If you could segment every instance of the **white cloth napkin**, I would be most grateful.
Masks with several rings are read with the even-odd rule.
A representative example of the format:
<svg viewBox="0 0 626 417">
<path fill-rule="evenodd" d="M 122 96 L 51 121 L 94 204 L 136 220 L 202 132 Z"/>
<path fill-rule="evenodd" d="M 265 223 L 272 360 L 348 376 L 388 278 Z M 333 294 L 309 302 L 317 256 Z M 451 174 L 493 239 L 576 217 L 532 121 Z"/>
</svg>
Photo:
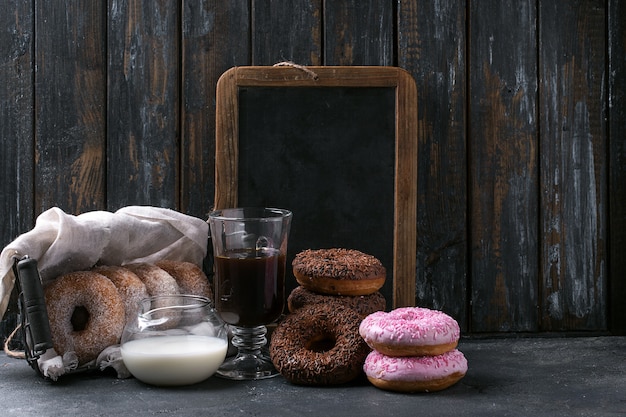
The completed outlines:
<svg viewBox="0 0 626 417">
<path fill-rule="evenodd" d="M 30 231 L 21 235 L 3 249 L 0 255 L 0 318 L 6 311 L 15 280 L 12 268 L 15 259 L 26 255 L 38 261 L 39 272 L 44 286 L 60 275 L 70 272 L 90 269 L 97 263 L 109 265 L 123 265 L 136 262 L 145 262 L 152 263 L 165 259 L 192 262 L 200 267 L 206 254 L 209 229 L 207 221 L 168 209 L 144 206 L 130 206 L 121 209 L 114 213 L 105 211 L 93 211 L 76 216 L 66 213 L 58 208 L 52 208 L 39 215 L 34 228 Z"/>
</svg>

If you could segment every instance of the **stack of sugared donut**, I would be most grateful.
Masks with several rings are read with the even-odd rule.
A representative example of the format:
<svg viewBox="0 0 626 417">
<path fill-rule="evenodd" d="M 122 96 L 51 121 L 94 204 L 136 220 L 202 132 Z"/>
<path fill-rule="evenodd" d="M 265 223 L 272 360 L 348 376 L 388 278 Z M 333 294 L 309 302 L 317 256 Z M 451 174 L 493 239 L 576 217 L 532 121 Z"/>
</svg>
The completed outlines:
<svg viewBox="0 0 626 417">
<path fill-rule="evenodd" d="M 387 390 L 406 392 L 426 392 L 444 390 L 457 382 L 467 373 L 467 360 L 457 348 L 460 332 L 458 323 L 450 316 L 440 311 L 416 307 L 404 307 L 387 312 L 377 312 L 367 316 L 360 324 L 359 332 L 365 341 L 374 350 L 367 356 L 363 368 L 368 379 L 376 387 Z"/>
<path fill-rule="evenodd" d="M 349 382 L 362 374 L 363 363 L 370 350 L 359 333 L 359 326 L 363 318 L 372 312 L 385 310 L 385 299 L 379 291 L 386 279 L 386 271 L 380 261 L 373 256 L 351 249 L 308 249 L 297 254 L 292 264 L 294 276 L 300 285 L 288 297 L 289 314 L 278 324 L 272 335 L 270 345 L 270 356 L 278 371 L 291 383 L 306 385 L 334 385 Z"/>
<path fill-rule="evenodd" d="M 212 292 L 209 281 L 204 273 L 197 265 L 188 262 L 165 260 L 155 264 L 139 263 L 122 266 L 98 266 L 90 270 L 73 272 L 58 277 L 44 288 L 45 299 L 54 349 L 60 355 L 74 351 L 78 363 L 82 365 L 96 359 L 100 352 L 107 347 L 119 343 L 124 326 L 137 312 L 142 299 L 151 296 L 183 294 L 199 295 L 212 299 Z"/>
<path fill-rule="evenodd" d="M 385 297 L 379 291 L 386 279 L 386 270 L 379 260 L 373 256 L 354 249 L 332 248 L 330 249 L 307 249 L 297 254 L 292 263 L 294 276 L 300 285 L 291 292 L 288 298 L 288 309 L 292 313 L 306 305 L 313 304 L 326 304 L 330 302 L 337 302 L 354 310 L 364 317 L 374 312 L 385 310 L 386 304 Z"/>
</svg>

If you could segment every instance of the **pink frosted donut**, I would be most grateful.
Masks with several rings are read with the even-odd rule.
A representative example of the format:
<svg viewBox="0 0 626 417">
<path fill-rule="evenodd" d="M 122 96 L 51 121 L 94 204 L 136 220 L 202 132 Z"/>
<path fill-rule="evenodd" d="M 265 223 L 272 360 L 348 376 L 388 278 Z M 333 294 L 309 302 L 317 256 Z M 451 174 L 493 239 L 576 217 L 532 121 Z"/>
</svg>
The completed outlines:
<svg viewBox="0 0 626 417">
<path fill-rule="evenodd" d="M 451 317 L 440 311 L 417 307 L 405 307 L 386 312 L 380 311 L 369 315 L 362 322 L 359 330 L 361 335 L 370 347 L 388 356 L 435 356 L 456 348 L 460 334 L 459 324 Z"/>
<path fill-rule="evenodd" d="M 384 355 L 376 351 L 372 351 L 366 358 L 363 369 L 369 381 L 375 386 L 381 389 L 405 392 L 429 392 L 442 390 L 449 387 L 459 381 L 466 373 L 468 368 L 467 361 L 462 352 L 455 349 L 436 356 L 406 357 L 392 357 Z"/>
</svg>

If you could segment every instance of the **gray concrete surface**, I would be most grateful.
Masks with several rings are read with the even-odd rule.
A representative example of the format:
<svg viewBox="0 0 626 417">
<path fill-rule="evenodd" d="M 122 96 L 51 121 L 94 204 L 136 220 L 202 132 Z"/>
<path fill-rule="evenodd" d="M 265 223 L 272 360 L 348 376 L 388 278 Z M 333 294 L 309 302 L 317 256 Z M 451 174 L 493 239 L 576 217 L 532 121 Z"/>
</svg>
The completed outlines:
<svg viewBox="0 0 626 417">
<path fill-rule="evenodd" d="M 578 337 L 574 338 L 547 338 L 463 339 L 458 347 L 468 358 L 469 368 L 466 377 L 453 387 L 437 393 L 405 394 L 382 391 L 372 386 L 364 379 L 342 387 L 303 387 L 291 385 L 281 377 L 259 381 L 229 381 L 213 377 L 202 383 L 184 388 L 159 388 L 145 385 L 134 379 L 119 380 L 108 374 L 92 374 L 74 375 L 56 383 L 44 381 L 23 361 L 12 359 L 0 353 L 0 394 L 3 416 L 322 416 L 455 416 L 611 416 L 626 415 L 626 337 Z"/>
</svg>

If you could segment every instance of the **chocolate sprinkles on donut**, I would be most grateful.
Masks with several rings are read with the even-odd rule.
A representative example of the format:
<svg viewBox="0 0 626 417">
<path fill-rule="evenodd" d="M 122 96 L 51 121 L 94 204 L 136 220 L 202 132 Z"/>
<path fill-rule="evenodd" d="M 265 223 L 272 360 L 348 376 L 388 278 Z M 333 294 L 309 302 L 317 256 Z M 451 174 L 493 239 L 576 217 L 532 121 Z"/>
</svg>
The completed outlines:
<svg viewBox="0 0 626 417">
<path fill-rule="evenodd" d="M 305 250 L 297 254 L 292 263 L 294 276 L 299 284 L 312 291 L 325 294 L 354 296 L 359 295 L 369 295 L 379 290 L 384 284 L 386 277 L 386 270 L 377 258 L 359 251 L 351 249 L 334 248 L 330 249 Z"/>
<path fill-rule="evenodd" d="M 350 308 L 334 304 L 313 304 L 302 308 L 286 317 L 273 332 L 270 345 L 270 357 L 277 370 L 291 383 L 305 385 L 334 385 L 348 382 L 362 374 L 362 368 L 366 357 L 370 350 L 359 334 L 358 329 L 361 318 L 359 314 Z"/>
<path fill-rule="evenodd" d="M 384 311 L 386 307 L 386 301 L 383 295 L 378 291 L 372 294 L 356 296 L 347 296 L 320 294 L 308 290 L 302 286 L 298 286 L 288 295 L 287 303 L 289 311 L 293 313 L 297 310 L 307 305 L 314 304 L 323 304 L 335 302 L 350 308 L 356 311 L 363 317 L 368 315 L 377 311 Z"/>
</svg>

